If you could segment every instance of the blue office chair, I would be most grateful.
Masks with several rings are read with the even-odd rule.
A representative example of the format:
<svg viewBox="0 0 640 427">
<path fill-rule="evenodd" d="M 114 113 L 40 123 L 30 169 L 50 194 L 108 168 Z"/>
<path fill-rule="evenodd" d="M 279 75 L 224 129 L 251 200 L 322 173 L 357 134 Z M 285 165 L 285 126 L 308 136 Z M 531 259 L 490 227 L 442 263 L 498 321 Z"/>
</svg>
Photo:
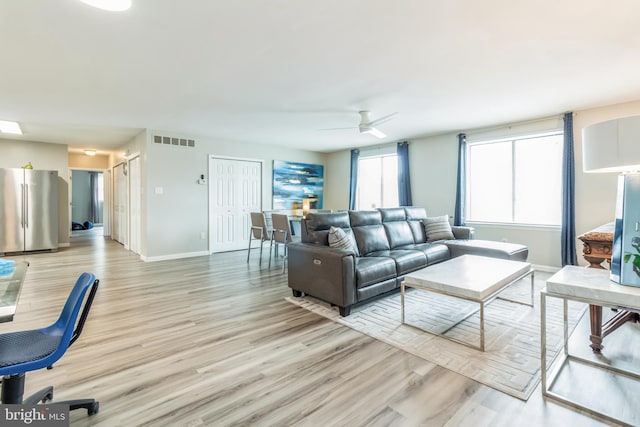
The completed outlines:
<svg viewBox="0 0 640 427">
<path fill-rule="evenodd" d="M 83 273 L 78 279 L 71 292 L 57 321 L 49 327 L 33 330 L 0 334 L 0 376 L 2 376 L 1 403 L 6 404 L 33 404 L 50 402 L 53 398 L 53 387 L 48 387 L 23 400 L 25 380 L 25 373 L 31 371 L 44 368 L 51 369 L 53 364 L 66 352 L 67 348 L 77 340 L 81 333 L 100 281 L 91 273 Z M 56 403 L 69 405 L 70 410 L 86 408 L 90 416 L 99 411 L 99 403 L 93 399 L 82 399 Z M 78 320 L 77 318 L 84 301 L 84 307 Z M 85 303 L 86 292 L 91 289 Z"/>
</svg>

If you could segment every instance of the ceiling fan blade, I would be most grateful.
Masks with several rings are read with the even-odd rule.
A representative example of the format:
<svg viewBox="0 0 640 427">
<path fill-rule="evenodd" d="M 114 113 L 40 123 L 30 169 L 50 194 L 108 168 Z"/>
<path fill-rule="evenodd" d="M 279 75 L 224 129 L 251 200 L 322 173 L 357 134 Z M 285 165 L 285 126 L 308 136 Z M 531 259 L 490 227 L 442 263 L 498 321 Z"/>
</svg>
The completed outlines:
<svg viewBox="0 0 640 427">
<path fill-rule="evenodd" d="M 369 123 L 370 126 L 375 126 L 385 122 L 389 120 L 393 117 L 399 113 L 397 112 L 395 112 L 388 115 L 381 117 L 370 122 Z"/>
<path fill-rule="evenodd" d="M 342 130 L 346 130 L 359 129 L 356 127 L 338 127 L 336 128 L 328 128 L 316 129 L 319 131 L 325 131 Z"/>
<path fill-rule="evenodd" d="M 362 132 L 363 133 L 370 134 L 376 137 L 381 139 L 386 137 L 387 135 L 377 129 L 373 127 L 370 127 L 370 128 Z"/>
</svg>

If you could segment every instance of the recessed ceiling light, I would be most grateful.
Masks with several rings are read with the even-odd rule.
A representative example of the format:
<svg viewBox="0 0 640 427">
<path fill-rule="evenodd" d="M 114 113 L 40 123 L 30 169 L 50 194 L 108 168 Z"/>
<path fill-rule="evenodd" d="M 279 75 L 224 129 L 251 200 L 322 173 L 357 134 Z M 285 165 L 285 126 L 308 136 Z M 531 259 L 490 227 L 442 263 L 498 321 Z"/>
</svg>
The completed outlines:
<svg viewBox="0 0 640 427">
<path fill-rule="evenodd" d="M 111 11 L 121 11 L 128 10 L 131 6 L 131 0 L 79 0 L 88 5 L 104 10 Z"/>
<path fill-rule="evenodd" d="M 96 155 L 96 151 L 94 150 L 84 150 L 84 153 L 88 156 L 94 156 Z"/>
<path fill-rule="evenodd" d="M 15 134 L 22 135 L 22 132 L 20 127 L 18 123 L 17 122 L 0 120 L 0 132 L 5 133 Z"/>
</svg>

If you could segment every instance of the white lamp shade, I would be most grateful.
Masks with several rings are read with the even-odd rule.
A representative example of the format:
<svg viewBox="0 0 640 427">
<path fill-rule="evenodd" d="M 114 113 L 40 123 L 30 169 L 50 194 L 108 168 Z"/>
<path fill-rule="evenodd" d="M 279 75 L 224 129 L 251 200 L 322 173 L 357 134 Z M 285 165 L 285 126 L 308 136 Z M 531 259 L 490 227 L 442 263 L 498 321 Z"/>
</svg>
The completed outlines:
<svg viewBox="0 0 640 427">
<path fill-rule="evenodd" d="M 634 116 L 597 123 L 582 129 L 583 159 L 583 171 L 588 172 L 635 172 L 640 171 L 640 116 Z"/>
</svg>

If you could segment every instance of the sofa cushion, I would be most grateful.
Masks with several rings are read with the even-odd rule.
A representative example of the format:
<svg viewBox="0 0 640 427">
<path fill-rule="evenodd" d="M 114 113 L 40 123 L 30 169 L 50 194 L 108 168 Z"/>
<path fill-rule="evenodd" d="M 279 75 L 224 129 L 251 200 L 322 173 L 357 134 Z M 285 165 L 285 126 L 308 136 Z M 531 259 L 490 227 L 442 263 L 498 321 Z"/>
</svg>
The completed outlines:
<svg viewBox="0 0 640 427">
<path fill-rule="evenodd" d="M 409 249 L 418 250 L 424 253 L 427 259 L 427 266 L 441 262 L 450 259 L 451 257 L 450 251 L 447 245 L 440 243 L 421 243 L 423 244 L 408 245 L 397 249 Z"/>
<path fill-rule="evenodd" d="M 392 258 L 378 257 L 355 257 L 356 287 L 361 288 L 388 279 L 395 278 L 397 274 L 396 271 L 396 263 Z"/>
<path fill-rule="evenodd" d="M 381 212 L 382 222 L 402 221 L 406 221 L 406 212 L 404 208 L 379 208 L 378 210 Z"/>
<path fill-rule="evenodd" d="M 357 247 L 354 240 L 351 229 L 345 230 L 341 228 L 332 226 L 329 230 L 328 238 L 328 242 L 330 247 L 342 249 L 354 252 L 357 256 Z"/>
<path fill-rule="evenodd" d="M 364 256 L 372 252 L 385 250 L 389 250 L 390 248 L 386 233 L 382 225 L 372 225 L 370 226 L 366 226 L 354 227 L 352 230 L 355 237 L 360 255 Z"/>
<path fill-rule="evenodd" d="M 426 236 L 427 236 L 427 242 L 432 242 L 442 240 L 448 240 L 455 239 L 449 221 L 447 214 L 442 216 L 434 217 L 429 217 L 424 220 Z"/>
<path fill-rule="evenodd" d="M 349 211 L 349 216 L 350 222 L 355 239 L 357 243 L 359 253 L 362 257 L 374 251 L 389 250 L 390 248 L 386 233 L 382 224 L 382 217 L 380 211 L 376 210 L 374 211 Z"/>
<path fill-rule="evenodd" d="M 391 249 L 401 246 L 414 243 L 413 233 L 409 225 L 406 221 L 395 221 L 393 222 L 385 222 L 383 225 L 385 229 L 389 243 Z"/>
<path fill-rule="evenodd" d="M 393 259 L 396 264 L 396 271 L 398 275 L 402 275 L 425 267 L 427 266 L 427 258 L 425 253 L 419 250 L 403 249 L 405 250 L 391 250 L 374 252 L 368 255 L 368 257 L 388 257 Z"/>
<path fill-rule="evenodd" d="M 526 261 L 528 257 L 528 247 L 524 245 L 512 243 L 492 241 L 482 240 L 453 240 L 444 242 L 449 248 L 452 258 L 467 254 L 473 255 L 484 256 L 520 261 Z"/>
<path fill-rule="evenodd" d="M 361 287 L 356 289 L 356 301 L 360 302 L 361 301 L 374 297 L 393 290 L 399 287 L 399 285 L 396 278 L 392 278 L 383 281 L 368 285 L 369 286 Z"/>
<path fill-rule="evenodd" d="M 425 209 L 421 207 L 406 207 L 404 208 L 407 220 L 413 234 L 414 239 L 414 243 L 425 243 L 427 240 L 424 223 L 423 221 L 427 218 L 427 214 Z"/>
<path fill-rule="evenodd" d="M 349 215 L 346 211 L 339 212 L 309 213 L 303 221 L 302 224 L 302 242 L 318 244 L 328 246 L 328 234 L 331 226 L 346 229 L 350 228 Z"/>
<path fill-rule="evenodd" d="M 359 210 L 355 211 L 348 211 L 350 225 L 352 228 L 361 226 L 374 225 L 382 225 L 382 219 L 381 212 L 377 210 Z"/>
</svg>

